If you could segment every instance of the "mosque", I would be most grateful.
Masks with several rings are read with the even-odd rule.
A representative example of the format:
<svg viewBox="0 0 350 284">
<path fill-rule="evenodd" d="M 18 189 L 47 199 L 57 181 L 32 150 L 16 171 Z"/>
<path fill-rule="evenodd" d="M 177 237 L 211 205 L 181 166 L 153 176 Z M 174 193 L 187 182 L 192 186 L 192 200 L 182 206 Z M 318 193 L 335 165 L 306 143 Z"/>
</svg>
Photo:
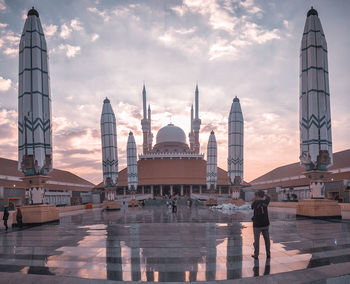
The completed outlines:
<svg viewBox="0 0 350 284">
<path fill-rule="evenodd" d="M 134 179 L 134 186 L 137 194 L 149 194 L 154 197 L 159 196 L 171 195 L 204 197 L 209 195 L 210 191 L 214 189 L 219 196 L 232 196 L 233 192 L 231 186 L 238 172 L 242 178 L 243 154 L 243 145 L 241 145 L 239 151 L 231 149 L 232 154 L 239 152 L 242 157 L 228 159 L 238 166 L 237 172 L 232 171 L 233 178 L 231 179 L 229 173 L 217 166 L 217 149 L 215 135 L 212 130 L 208 144 L 207 155 L 207 162 L 204 158 L 204 154 L 200 153 L 200 144 L 199 140 L 201 121 L 199 117 L 199 88 L 196 84 L 195 93 L 195 106 L 191 108 L 191 129 L 188 135 L 189 144 L 187 143 L 186 134 L 181 128 L 171 123 L 163 127 L 157 132 L 155 144 L 153 146 L 153 135 L 151 125 L 151 108 L 146 102 L 146 89 L 143 85 L 142 95 L 143 101 L 143 116 L 141 123 L 143 134 L 143 151 L 138 157 L 133 153 L 135 167 L 134 172 L 128 167 L 118 172 L 117 167 L 116 141 L 115 120 L 114 114 L 108 99 L 105 100 L 101 118 L 101 130 L 103 159 L 104 181 L 96 186 L 96 190 L 103 190 L 106 186 L 111 185 L 110 181 L 114 181 L 117 195 L 127 195 L 131 188 L 130 179 Z M 241 131 L 243 131 L 243 119 L 238 98 L 234 98 L 233 109 L 238 109 Z M 229 124 L 235 123 L 235 119 L 231 116 L 237 112 L 231 110 Z M 113 113 L 112 117 L 105 117 Z M 241 139 L 243 144 L 243 132 Z M 110 141 L 114 141 L 111 147 Z"/>
</svg>

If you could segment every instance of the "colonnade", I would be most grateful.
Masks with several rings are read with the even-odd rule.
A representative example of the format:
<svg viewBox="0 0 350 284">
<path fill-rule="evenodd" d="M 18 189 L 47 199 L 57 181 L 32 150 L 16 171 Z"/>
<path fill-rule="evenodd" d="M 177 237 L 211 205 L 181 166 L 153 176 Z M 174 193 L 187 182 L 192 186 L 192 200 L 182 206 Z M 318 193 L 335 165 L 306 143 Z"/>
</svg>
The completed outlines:
<svg viewBox="0 0 350 284">
<path fill-rule="evenodd" d="M 170 194 L 171 196 L 176 195 L 184 196 L 185 195 L 192 195 L 193 193 L 197 194 L 210 193 L 207 189 L 206 185 L 188 185 L 180 184 L 182 185 L 166 184 L 167 185 L 161 184 L 156 185 L 148 185 L 138 186 L 136 194 L 150 194 L 153 196 L 162 196 Z M 220 195 L 225 194 L 229 194 L 229 185 L 218 185 L 217 189 L 217 193 Z M 122 187 L 118 187 L 118 195 L 126 195 L 129 193 L 127 187 L 126 186 Z"/>
</svg>

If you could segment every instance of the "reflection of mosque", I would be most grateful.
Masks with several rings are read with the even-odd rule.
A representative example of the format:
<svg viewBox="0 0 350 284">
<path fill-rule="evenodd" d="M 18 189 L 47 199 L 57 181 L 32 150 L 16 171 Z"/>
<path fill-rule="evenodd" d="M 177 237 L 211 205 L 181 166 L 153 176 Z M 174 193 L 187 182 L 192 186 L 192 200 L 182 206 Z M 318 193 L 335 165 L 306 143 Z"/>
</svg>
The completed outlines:
<svg viewBox="0 0 350 284">
<path fill-rule="evenodd" d="M 161 282 L 176 281 L 194 281 L 234 279 L 242 278 L 242 248 L 241 227 L 240 223 L 225 224 L 217 223 L 199 223 L 194 226 L 192 222 L 165 225 L 154 223 L 149 224 L 108 225 L 106 229 L 107 233 L 106 248 L 107 280 L 130 281 L 157 281 Z M 161 230 L 166 230 L 167 234 L 161 234 Z M 153 234 L 159 228 L 158 234 Z"/>
</svg>

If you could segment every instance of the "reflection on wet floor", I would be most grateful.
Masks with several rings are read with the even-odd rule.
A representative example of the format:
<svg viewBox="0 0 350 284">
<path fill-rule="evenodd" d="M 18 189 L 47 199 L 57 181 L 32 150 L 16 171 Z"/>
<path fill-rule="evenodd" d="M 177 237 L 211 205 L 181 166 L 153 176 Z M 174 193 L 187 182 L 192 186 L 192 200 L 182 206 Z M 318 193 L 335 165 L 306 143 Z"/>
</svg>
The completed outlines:
<svg viewBox="0 0 350 284">
<path fill-rule="evenodd" d="M 18 231 L 14 230 L 6 234 L 1 232 L 0 253 L 0 271 L 34 274 L 73 276 L 82 278 L 103 279 L 125 281 L 151 281 L 160 282 L 183 281 L 202 281 L 236 279 L 284 272 L 337 263 L 350 262 L 350 223 L 346 220 L 333 222 L 295 218 L 295 214 L 270 208 L 271 224 L 270 230 L 272 259 L 267 261 L 262 246 L 259 261 L 250 257 L 253 252 L 253 236 L 250 210 L 238 212 L 228 215 L 202 207 L 191 208 L 180 207 L 177 213 L 169 213 L 165 206 L 125 209 L 113 212 L 104 212 L 100 210 L 86 211 L 82 214 L 67 215 L 61 218 L 60 224 L 50 224 Z M 265 244 L 261 238 L 261 245 Z"/>
</svg>

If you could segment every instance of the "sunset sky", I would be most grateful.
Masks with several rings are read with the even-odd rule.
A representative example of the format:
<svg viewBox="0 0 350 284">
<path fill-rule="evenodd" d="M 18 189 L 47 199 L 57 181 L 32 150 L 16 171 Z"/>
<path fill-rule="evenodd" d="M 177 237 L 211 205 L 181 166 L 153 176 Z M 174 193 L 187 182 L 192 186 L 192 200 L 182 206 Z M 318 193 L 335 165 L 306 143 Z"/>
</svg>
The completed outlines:
<svg viewBox="0 0 350 284">
<path fill-rule="evenodd" d="M 190 108 L 194 100 L 195 83 L 199 86 L 200 116 L 202 123 L 200 135 L 201 152 L 206 154 L 206 146 L 211 129 L 215 131 L 218 147 L 218 165 L 227 170 L 227 122 L 232 100 L 237 95 L 240 99 L 245 123 L 244 150 L 244 179 L 248 182 L 276 167 L 298 161 L 299 153 L 298 102 L 299 74 L 299 49 L 307 12 L 312 5 L 318 11 L 328 44 L 328 52 L 332 123 L 334 152 L 350 148 L 350 58 L 349 54 L 350 38 L 350 1 L 255 0 L 167 0 L 130 1 L 46 0 L 0 0 L 0 157 L 17 159 L 18 44 L 28 10 L 34 5 L 39 12 L 49 50 L 53 125 L 54 167 L 71 171 L 96 184 L 102 181 L 100 123 L 103 99 L 108 96 L 116 115 L 118 139 L 119 171 L 126 166 L 126 144 L 129 130 L 134 132 L 139 154 L 142 148 L 141 116 L 142 112 L 142 85 L 145 81 L 148 102 L 152 109 L 152 130 L 155 138 L 158 130 L 170 122 L 180 127 L 188 134 L 190 127 Z"/>
</svg>

